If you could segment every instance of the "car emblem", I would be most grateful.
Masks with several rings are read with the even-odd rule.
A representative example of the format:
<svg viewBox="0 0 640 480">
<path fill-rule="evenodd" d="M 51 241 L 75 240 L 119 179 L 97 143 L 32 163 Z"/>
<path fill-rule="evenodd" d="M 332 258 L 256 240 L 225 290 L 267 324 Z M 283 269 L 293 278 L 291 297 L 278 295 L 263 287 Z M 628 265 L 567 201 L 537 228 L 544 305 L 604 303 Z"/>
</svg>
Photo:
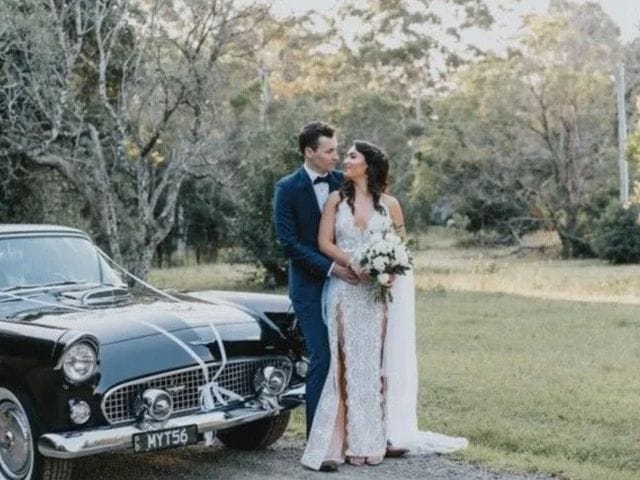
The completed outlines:
<svg viewBox="0 0 640 480">
<path fill-rule="evenodd" d="M 166 388 L 167 391 L 172 394 L 176 394 L 181 392 L 185 390 L 186 389 L 186 385 L 174 385 L 176 386 L 171 386 Z"/>
</svg>

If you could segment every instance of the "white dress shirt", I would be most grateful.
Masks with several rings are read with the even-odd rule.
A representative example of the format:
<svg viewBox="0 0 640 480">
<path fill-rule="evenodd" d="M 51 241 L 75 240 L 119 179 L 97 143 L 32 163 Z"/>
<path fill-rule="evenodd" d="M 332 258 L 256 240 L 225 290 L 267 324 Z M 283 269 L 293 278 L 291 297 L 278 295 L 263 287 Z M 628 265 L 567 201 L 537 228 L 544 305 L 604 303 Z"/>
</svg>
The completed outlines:
<svg viewBox="0 0 640 480">
<path fill-rule="evenodd" d="M 306 164 L 302 164 L 305 170 L 309 176 L 311 180 L 320 211 L 322 212 L 325 204 L 328 199 L 329 195 L 329 185 L 327 182 L 323 182 L 315 184 L 313 183 L 317 177 L 323 176 L 310 169 Z M 333 262 L 327 274 L 327 277 L 330 277 L 335 265 L 335 262 Z"/>
<path fill-rule="evenodd" d="M 324 175 L 319 174 L 310 169 L 306 164 L 302 164 L 305 170 L 309 176 L 311 180 L 312 184 L 321 213 L 322 212 L 329 195 L 329 184 L 325 182 L 314 184 L 315 179 Z"/>
</svg>

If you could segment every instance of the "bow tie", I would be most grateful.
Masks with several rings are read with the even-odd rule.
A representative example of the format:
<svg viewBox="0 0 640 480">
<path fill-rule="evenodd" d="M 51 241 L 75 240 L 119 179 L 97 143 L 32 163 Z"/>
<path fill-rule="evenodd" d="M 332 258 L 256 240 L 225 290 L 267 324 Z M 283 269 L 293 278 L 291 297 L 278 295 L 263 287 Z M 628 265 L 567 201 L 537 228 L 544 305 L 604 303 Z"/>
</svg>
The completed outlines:
<svg viewBox="0 0 640 480">
<path fill-rule="evenodd" d="M 313 182 L 314 185 L 319 184 L 324 182 L 328 184 L 329 182 L 329 175 L 325 175 L 325 176 L 317 176 Z"/>
</svg>

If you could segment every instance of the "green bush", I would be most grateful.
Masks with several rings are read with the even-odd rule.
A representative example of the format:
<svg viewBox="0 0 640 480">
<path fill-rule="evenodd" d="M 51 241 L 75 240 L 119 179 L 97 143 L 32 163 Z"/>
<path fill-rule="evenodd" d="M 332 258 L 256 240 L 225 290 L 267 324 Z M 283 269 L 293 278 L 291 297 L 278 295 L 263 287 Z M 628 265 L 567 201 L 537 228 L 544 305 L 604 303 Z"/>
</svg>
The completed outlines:
<svg viewBox="0 0 640 480">
<path fill-rule="evenodd" d="M 591 241 L 593 249 L 599 257 L 605 259 L 614 264 L 629 263 L 640 263 L 640 226 L 638 222 L 640 207 L 632 206 L 625 208 L 616 201 L 610 204 L 602 215 L 595 223 Z"/>
</svg>

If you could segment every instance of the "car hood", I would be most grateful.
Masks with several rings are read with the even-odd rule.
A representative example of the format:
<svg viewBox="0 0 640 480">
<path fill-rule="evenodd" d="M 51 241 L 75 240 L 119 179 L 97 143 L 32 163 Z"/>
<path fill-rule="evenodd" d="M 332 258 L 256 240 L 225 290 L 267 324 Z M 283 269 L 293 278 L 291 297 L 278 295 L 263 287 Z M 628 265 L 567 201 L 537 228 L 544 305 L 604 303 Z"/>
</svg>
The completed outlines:
<svg viewBox="0 0 640 480">
<path fill-rule="evenodd" d="M 103 392 L 114 385 L 130 379 L 176 369 L 195 366 L 199 360 L 206 363 L 222 361 L 222 353 L 216 339 L 216 332 L 224 343 L 224 353 L 229 359 L 284 354 L 287 348 L 273 330 L 248 313 L 229 305 L 217 305 L 201 303 L 177 303 L 157 302 L 150 304 L 143 304 L 58 315 L 45 315 L 31 322 L 36 325 L 66 329 L 67 333 L 61 338 L 58 351 L 81 336 L 88 335 L 96 339 L 100 347 L 100 378 L 96 392 Z"/>
<path fill-rule="evenodd" d="M 140 304 L 63 314 L 46 314 L 32 321 L 33 324 L 87 333 L 92 335 L 103 345 L 154 335 L 174 335 L 180 338 L 179 333 L 184 331 L 206 329 L 212 331 L 211 325 L 218 327 L 231 324 L 243 324 L 251 329 L 259 336 L 260 328 L 255 318 L 245 312 L 228 305 L 221 305 L 190 303 L 155 302 L 148 304 Z"/>
</svg>

